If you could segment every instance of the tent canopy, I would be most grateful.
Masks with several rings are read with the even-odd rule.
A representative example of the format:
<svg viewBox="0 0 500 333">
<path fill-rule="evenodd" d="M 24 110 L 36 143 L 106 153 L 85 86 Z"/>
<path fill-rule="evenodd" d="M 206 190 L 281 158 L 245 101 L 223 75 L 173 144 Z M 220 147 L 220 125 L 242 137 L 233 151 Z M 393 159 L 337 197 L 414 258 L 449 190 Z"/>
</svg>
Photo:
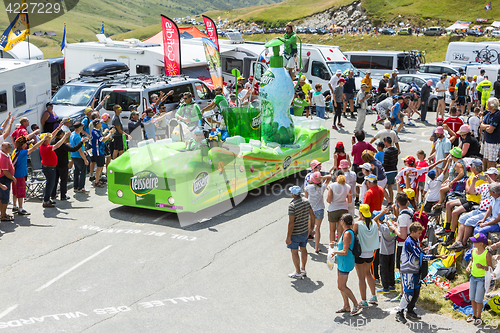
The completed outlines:
<svg viewBox="0 0 500 333">
<path fill-rule="evenodd" d="M 449 31 L 459 30 L 468 29 L 470 23 L 464 22 L 455 22 L 454 24 L 444 30 Z"/>
<path fill-rule="evenodd" d="M 208 38 L 208 36 L 203 33 L 198 29 L 195 27 L 180 27 L 179 30 L 180 37 L 184 39 L 201 38 L 203 37 Z M 160 32 L 145 40 L 142 42 L 161 44 L 163 44 L 163 34 L 161 30 Z"/>
<path fill-rule="evenodd" d="M 500 21 L 495 21 L 490 25 L 496 28 L 499 28 L 500 26 Z"/>
</svg>

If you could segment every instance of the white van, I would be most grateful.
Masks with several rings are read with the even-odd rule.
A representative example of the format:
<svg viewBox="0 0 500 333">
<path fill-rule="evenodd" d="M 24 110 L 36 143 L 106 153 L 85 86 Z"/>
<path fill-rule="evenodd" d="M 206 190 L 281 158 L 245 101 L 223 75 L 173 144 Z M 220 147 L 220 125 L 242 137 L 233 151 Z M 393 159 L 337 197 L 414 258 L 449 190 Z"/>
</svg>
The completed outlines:
<svg viewBox="0 0 500 333">
<path fill-rule="evenodd" d="M 155 94 L 160 95 L 160 91 L 166 94 L 171 90 L 174 91 L 173 95 L 169 96 L 164 103 L 167 112 L 174 111 L 178 105 L 180 100 L 179 95 L 189 91 L 193 96 L 193 100 L 202 109 L 209 103 L 214 96 L 211 90 L 201 80 L 189 78 L 185 76 L 145 75 L 133 76 L 123 79 L 119 79 L 106 82 L 106 87 L 101 90 L 101 99 L 108 95 L 110 96 L 105 103 L 101 113 L 108 112 L 112 117 L 113 113 L 113 106 L 118 103 L 122 108 L 121 116 L 124 129 L 128 129 L 128 121 L 130 118 L 130 106 L 134 105 L 137 106 L 137 110 L 140 114 L 151 106 L 151 95 Z"/>
<path fill-rule="evenodd" d="M 495 42 L 491 43 L 483 42 L 485 43 L 463 42 L 450 42 L 447 51 L 445 61 L 462 64 L 466 64 L 472 62 L 482 62 L 496 64 L 500 64 L 500 60 L 498 56 L 500 52 L 500 44 Z"/>
<path fill-rule="evenodd" d="M 500 65 L 468 65 L 466 68 L 466 75 L 469 76 L 473 77 L 475 75 L 480 76 L 480 72 L 483 68 L 485 71 L 485 76 L 488 76 L 489 81 L 492 82 L 497 81 L 497 78 L 500 74 Z"/>
<path fill-rule="evenodd" d="M 415 56 L 403 51 L 350 51 L 344 53 L 348 58 L 354 67 L 363 71 L 370 70 L 373 75 L 378 76 L 382 76 L 386 73 L 389 73 L 396 69 L 401 74 L 414 74 L 417 70 L 417 62 Z"/>
</svg>

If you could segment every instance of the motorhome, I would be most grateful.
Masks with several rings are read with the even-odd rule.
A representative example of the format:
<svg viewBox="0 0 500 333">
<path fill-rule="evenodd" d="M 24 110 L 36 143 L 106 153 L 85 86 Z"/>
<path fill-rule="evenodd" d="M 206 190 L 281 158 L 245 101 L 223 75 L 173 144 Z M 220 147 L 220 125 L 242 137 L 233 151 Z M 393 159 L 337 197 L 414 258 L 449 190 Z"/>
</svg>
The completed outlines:
<svg viewBox="0 0 500 333">
<path fill-rule="evenodd" d="M 488 76 L 489 81 L 493 82 L 497 80 L 497 79 L 500 74 L 500 65 L 468 65 L 466 68 L 466 75 L 469 76 L 473 77 L 475 75 L 479 76 L 482 69 L 486 70 L 485 71 L 485 76 Z"/>
<path fill-rule="evenodd" d="M 0 122 L 4 121 L 9 111 L 17 119 L 23 117 L 27 117 L 31 123 L 39 123 L 42 115 L 45 110 L 46 103 L 50 101 L 51 93 L 50 63 L 46 60 L 30 60 L 8 59 L 0 59 Z"/>
<path fill-rule="evenodd" d="M 0 58 L 5 59 L 11 59 L 32 60 L 44 60 L 44 54 L 38 47 L 31 43 L 24 41 L 22 41 L 17 44 L 9 51 L 0 50 Z"/>
<path fill-rule="evenodd" d="M 417 63 L 416 56 L 407 52 L 399 51 L 375 51 L 353 51 L 345 52 L 345 54 L 355 68 L 363 71 L 370 70 L 373 76 L 382 76 L 386 73 L 389 73 L 397 69 L 400 74 L 412 74 L 416 73 L 418 65 Z"/>
<path fill-rule="evenodd" d="M 445 61 L 461 64 L 465 64 L 473 62 L 481 62 L 495 64 L 500 64 L 499 54 L 500 52 L 500 44 L 495 42 L 483 42 L 479 43 L 471 42 L 450 42 L 448 46 Z"/>
</svg>

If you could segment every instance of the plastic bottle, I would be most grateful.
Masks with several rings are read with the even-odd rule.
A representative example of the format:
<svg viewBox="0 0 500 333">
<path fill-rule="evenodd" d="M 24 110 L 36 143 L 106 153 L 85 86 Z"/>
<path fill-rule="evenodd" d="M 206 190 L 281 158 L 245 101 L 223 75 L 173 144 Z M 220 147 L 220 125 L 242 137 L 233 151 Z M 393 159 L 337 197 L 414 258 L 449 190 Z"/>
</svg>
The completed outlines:
<svg viewBox="0 0 500 333">
<path fill-rule="evenodd" d="M 259 95 L 262 107 L 262 112 L 261 135 L 263 140 L 267 142 L 276 142 L 282 144 L 294 144 L 294 126 L 289 113 L 290 105 L 294 96 L 294 86 L 289 74 L 283 66 L 283 57 L 279 55 L 280 46 L 283 42 L 278 39 L 274 39 L 266 44 L 266 47 L 273 47 L 273 51 L 274 55 L 270 57 L 270 67 L 263 75 L 260 82 Z"/>
</svg>

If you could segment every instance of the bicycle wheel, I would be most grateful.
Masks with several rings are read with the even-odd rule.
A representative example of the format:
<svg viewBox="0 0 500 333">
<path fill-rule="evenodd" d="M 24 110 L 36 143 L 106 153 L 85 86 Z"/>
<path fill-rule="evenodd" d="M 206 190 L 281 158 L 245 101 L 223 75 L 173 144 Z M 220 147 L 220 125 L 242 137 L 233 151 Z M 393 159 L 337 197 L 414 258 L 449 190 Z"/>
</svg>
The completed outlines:
<svg viewBox="0 0 500 333">
<path fill-rule="evenodd" d="M 498 51 L 492 49 L 490 50 L 489 51 L 490 55 L 489 60 L 490 63 L 498 62 L 499 58 L 498 55 Z"/>
<path fill-rule="evenodd" d="M 403 64 L 404 70 L 406 70 L 410 68 L 411 63 L 410 56 L 407 55 L 404 59 Z"/>
<path fill-rule="evenodd" d="M 483 49 L 478 52 L 477 61 L 482 63 L 485 62 L 491 62 L 489 61 L 490 55 L 490 49 L 489 51 L 486 47 L 485 49 Z"/>
</svg>

